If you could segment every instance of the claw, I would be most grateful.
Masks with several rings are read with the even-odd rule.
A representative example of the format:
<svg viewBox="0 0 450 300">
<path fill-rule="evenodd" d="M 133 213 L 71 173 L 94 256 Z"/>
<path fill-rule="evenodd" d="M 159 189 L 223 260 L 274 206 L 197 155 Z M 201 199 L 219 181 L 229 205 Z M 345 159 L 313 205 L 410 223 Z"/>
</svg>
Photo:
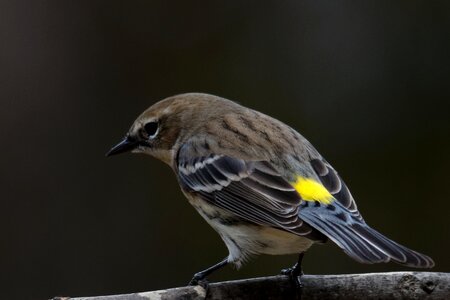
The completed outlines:
<svg viewBox="0 0 450 300">
<path fill-rule="evenodd" d="M 190 281 L 188 285 L 191 286 L 201 285 L 202 287 L 205 283 L 207 286 L 207 280 L 205 280 L 205 275 L 203 273 L 199 272 L 199 273 L 194 274 L 193 278 Z"/>
<path fill-rule="evenodd" d="M 287 269 L 282 269 L 280 272 L 281 275 L 285 275 L 287 276 L 291 275 L 291 274 L 293 270 L 293 268 L 285 268 Z"/>
<path fill-rule="evenodd" d="M 209 285 L 209 281 L 203 278 L 204 279 L 201 279 L 195 278 L 195 274 L 191 281 L 190 281 L 188 285 L 191 286 L 200 286 L 206 290 L 207 290 Z"/>
<path fill-rule="evenodd" d="M 281 270 L 281 274 L 284 275 L 288 276 L 291 282 L 292 282 L 296 289 L 296 299 L 301 299 L 302 295 L 302 291 L 303 285 L 301 278 L 303 275 L 303 271 L 301 265 L 304 254 L 305 253 L 300 253 L 298 261 L 293 267 L 284 269 Z"/>
<path fill-rule="evenodd" d="M 214 265 L 209 268 L 197 273 L 196 272 L 188 285 L 193 286 L 199 285 L 205 288 L 206 289 L 208 285 L 208 281 L 205 278 L 210 274 L 216 270 L 221 268 L 228 264 L 228 258 L 225 258 L 225 259 L 215 265 Z"/>
<path fill-rule="evenodd" d="M 289 276 L 290 280 L 294 283 L 296 287 L 301 289 L 303 286 L 303 284 L 301 280 L 301 276 L 303 276 L 303 272 L 302 272 L 301 268 L 296 268 L 296 266 L 293 267 L 284 269 L 281 270 L 281 275 Z"/>
</svg>

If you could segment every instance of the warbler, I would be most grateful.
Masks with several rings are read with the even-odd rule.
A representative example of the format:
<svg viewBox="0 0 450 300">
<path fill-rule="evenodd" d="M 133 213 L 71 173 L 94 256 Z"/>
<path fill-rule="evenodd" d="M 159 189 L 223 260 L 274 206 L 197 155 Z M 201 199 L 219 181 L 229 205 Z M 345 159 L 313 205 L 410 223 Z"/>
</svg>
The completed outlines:
<svg viewBox="0 0 450 300">
<path fill-rule="evenodd" d="M 409 267 L 428 268 L 435 266 L 433 260 L 429 257 L 407 248 L 389 239 L 367 225 L 357 208 L 355 201 L 346 185 L 336 171 L 302 135 L 281 121 L 223 98 L 202 93 L 188 93 L 167 98 L 155 104 L 142 113 L 134 122 L 123 140 L 108 152 L 108 156 L 128 151 L 148 154 L 168 164 L 174 171 L 182 191 L 191 204 L 218 233 L 228 249 L 230 255 L 213 266 L 195 274 L 190 283 L 196 284 L 214 271 L 230 263 L 234 264 L 239 268 L 250 256 L 260 254 L 281 255 L 298 253 L 300 260 L 292 267 L 281 271 L 295 280 L 302 274 L 301 265 L 303 254 L 313 243 L 323 243 L 329 239 L 356 261 L 368 264 L 392 261 Z"/>
</svg>

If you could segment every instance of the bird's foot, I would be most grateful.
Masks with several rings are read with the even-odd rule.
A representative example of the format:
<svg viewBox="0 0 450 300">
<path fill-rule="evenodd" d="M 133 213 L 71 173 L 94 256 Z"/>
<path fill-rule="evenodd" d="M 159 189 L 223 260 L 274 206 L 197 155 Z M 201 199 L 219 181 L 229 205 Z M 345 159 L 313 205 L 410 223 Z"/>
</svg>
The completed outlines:
<svg viewBox="0 0 450 300">
<path fill-rule="evenodd" d="M 301 266 L 303 257 L 304 257 L 304 253 L 303 252 L 299 254 L 298 262 L 293 266 L 293 267 L 281 270 L 281 274 L 289 277 L 291 283 L 293 284 L 295 293 L 294 299 L 302 299 L 303 285 L 301 278 L 304 274 Z"/>
<path fill-rule="evenodd" d="M 191 286 L 199 285 L 206 289 L 207 289 L 208 285 L 208 280 L 207 282 L 206 277 L 215 271 L 223 267 L 228 264 L 228 257 L 227 257 L 218 263 L 204 270 L 194 274 L 194 275 L 189 284 Z"/>
<path fill-rule="evenodd" d="M 298 289 L 299 289 L 303 288 L 303 284 L 301 280 L 301 278 L 304 274 L 301 268 L 296 265 L 292 267 L 284 269 L 281 270 L 281 275 L 284 275 L 289 276 L 290 279 Z"/>
<path fill-rule="evenodd" d="M 204 288 L 205 289 L 207 289 L 209 284 L 208 280 L 204 277 L 207 277 L 201 272 L 194 274 L 193 278 L 191 280 L 188 285 L 191 286 L 196 286 L 198 285 Z"/>
</svg>

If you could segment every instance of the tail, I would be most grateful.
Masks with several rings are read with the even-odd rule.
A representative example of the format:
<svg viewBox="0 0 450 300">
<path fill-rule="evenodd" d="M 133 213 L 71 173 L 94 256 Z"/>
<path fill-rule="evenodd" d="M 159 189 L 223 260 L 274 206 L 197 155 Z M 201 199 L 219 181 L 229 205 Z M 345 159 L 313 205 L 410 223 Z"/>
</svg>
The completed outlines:
<svg viewBox="0 0 450 300">
<path fill-rule="evenodd" d="M 392 261 L 405 266 L 419 268 L 430 268 L 434 266 L 433 260 L 429 257 L 407 248 L 391 240 L 367 225 L 359 216 L 355 216 L 339 203 L 336 201 L 331 204 L 334 208 L 332 209 L 323 205 L 317 206 L 312 205 L 308 206 L 302 206 L 299 213 L 300 218 L 333 241 L 351 257 L 359 262 L 368 264 L 386 262 Z"/>
</svg>

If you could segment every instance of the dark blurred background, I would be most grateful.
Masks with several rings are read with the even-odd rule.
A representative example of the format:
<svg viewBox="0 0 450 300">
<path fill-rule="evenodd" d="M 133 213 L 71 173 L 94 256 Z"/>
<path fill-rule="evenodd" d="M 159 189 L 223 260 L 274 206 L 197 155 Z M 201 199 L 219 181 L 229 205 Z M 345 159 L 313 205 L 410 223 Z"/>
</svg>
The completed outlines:
<svg viewBox="0 0 450 300">
<path fill-rule="evenodd" d="M 199 1 L 2 1 L 0 5 L 0 64 L 1 216 L 0 279 L 2 299 L 44 299 L 57 295 L 83 296 L 135 292 L 185 285 L 194 273 L 222 259 L 227 253 L 221 240 L 184 199 L 169 168 L 154 159 L 139 155 L 124 155 L 106 159 L 104 153 L 123 136 L 137 115 L 160 99 L 182 92 L 206 92 L 226 97 L 276 117 L 297 129 L 308 138 L 347 181 L 368 223 L 395 240 L 433 257 L 437 263 L 433 271 L 449 271 L 450 145 L 449 81 L 450 77 L 450 1 Z M 390 271 L 407 269 L 396 264 L 362 265 L 353 261 L 331 244 L 313 247 L 304 260 L 305 273 L 316 274 Z M 210 280 L 223 280 L 275 274 L 296 260 L 295 256 L 262 256 L 252 260 L 239 271 L 227 268 L 212 276 Z"/>
</svg>

